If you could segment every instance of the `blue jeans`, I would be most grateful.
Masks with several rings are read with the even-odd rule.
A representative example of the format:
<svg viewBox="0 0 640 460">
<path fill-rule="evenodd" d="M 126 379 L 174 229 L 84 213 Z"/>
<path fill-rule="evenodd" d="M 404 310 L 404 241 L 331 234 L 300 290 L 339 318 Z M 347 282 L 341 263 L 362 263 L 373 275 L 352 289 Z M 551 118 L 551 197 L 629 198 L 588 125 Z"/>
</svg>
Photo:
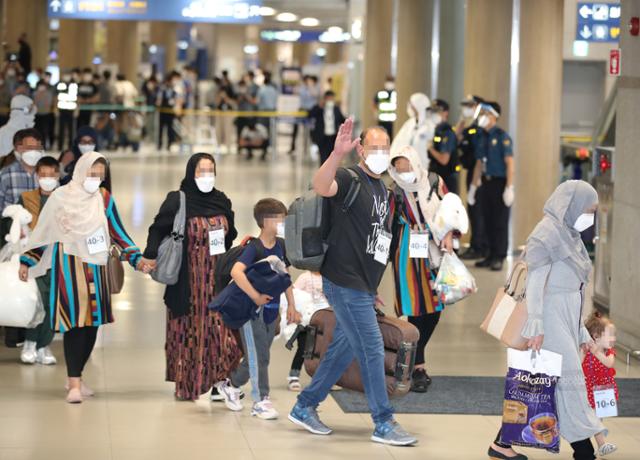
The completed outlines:
<svg viewBox="0 0 640 460">
<path fill-rule="evenodd" d="M 332 387 L 339 379 L 355 358 L 358 362 L 361 372 L 366 395 L 373 420 L 376 425 L 391 420 L 394 414 L 387 395 L 384 364 L 384 345 L 374 308 L 375 296 L 366 292 L 340 287 L 323 276 L 323 291 L 336 316 L 336 326 L 332 341 L 315 374 L 311 383 L 298 397 L 298 404 L 302 407 L 317 407 L 328 395 Z"/>
</svg>

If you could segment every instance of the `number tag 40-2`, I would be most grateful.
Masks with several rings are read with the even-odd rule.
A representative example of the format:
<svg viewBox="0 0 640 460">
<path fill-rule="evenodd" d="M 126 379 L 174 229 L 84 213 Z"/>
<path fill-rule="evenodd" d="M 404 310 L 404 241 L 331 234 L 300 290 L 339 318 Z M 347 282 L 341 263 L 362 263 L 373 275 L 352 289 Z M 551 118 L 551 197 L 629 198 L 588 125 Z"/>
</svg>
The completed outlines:
<svg viewBox="0 0 640 460">
<path fill-rule="evenodd" d="M 410 236 L 409 249 L 409 258 L 416 258 L 427 259 L 429 256 L 429 234 L 426 232 L 411 232 Z"/>
<path fill-rule="evenodd" d="M 100 227 L 99 229 L 86 239 L 87 248 L 90 255 L 94 255 L 99 253 L 108 251 L 107 237 L 104 228 Z"/>
<path fill-rule="evenodd" d="M 597 418 L 615 417 L 618 416 L 618 408 L 614 388 L 611 386 L 598 386 L 594 388 L 594 399 Z"/>
<path fill-rule="evenodd" d="M 223 229 L 218 229 L 209 231 L 209 248 L 210 256 L 218 255 L 225 253 L 225 235 Z"/>
</svg>

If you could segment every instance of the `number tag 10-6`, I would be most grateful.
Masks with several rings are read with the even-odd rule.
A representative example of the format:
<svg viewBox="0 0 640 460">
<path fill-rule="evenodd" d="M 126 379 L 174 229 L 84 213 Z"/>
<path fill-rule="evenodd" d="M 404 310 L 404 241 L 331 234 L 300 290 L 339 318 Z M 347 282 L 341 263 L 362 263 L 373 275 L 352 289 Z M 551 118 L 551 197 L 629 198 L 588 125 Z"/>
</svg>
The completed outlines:
<svg viewBox="0 0 640 460">
<path fill-rule="evenodd" d="M 225 235 L 223 229 L 219 229 L 215 230 L 209 231 L 209 248 L 210 256 L 218 255 L 225 253 Z"/>
<path fill-rule="evenodd" d="M 87 248 L 90 255 L 94 255 L 99 253 L 108 251 L 107 238 L 104 228 L 100 227 L 99 229 L 86 239 Z"/>
<path fill-rule="evenodd" d="M 409 249 L 409 258 L 416 258 L 427 259 L 429 256 L 429 234 L 426 232 L 411 232 L 410 236 Z"/>
<path fill-rule="evenodd" d="M 618 416 L 618 410 L 614 387 L 610 386 L 599 386 L 594 388 L 594 398 L 596 414 L 598 418 L 614 417 Z"/>
</svg>

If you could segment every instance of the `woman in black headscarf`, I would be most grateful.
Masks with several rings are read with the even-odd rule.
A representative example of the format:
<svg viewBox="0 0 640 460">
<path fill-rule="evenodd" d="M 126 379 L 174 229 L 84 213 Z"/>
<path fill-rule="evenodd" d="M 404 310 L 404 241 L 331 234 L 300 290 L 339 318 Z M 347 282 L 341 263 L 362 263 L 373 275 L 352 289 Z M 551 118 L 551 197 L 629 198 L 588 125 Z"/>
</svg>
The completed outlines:
<svg viewBox="0 0 640 460">
<path fill-rule="evenodd" d="M 77 134 L 72 143 L 71 151 L 63 152 L 60 158 L 63 169 L 63 173 L 60 182 L 61 185 L 65 185 L 71 180 L 75 166 L 78 160 L 83 154 L 91 152 L 97 152 L 98 134 L 96 130 L 89 126 L 83 126 L 78 129 Z M 109 165 L 107 167 L 105 179 L 101 186 L 111 192 L 111 175 Z"/>
<path fill-rule="evenodd" d="M 215 285 L 214 273 L 218 255 L 211 255 L 209 239 L 216 237 L 216 231 L 224 232 L 225 248 L 229 249 L 237 234 L 231 202 L 223 192 L 215 189 L 216 165 L 213 157 L 205 153 L 197 153 L 190 158 L 179 191 L 173 191 L 168 194 L 149 230 L 147 245 L 142 263 L 149 269 L 153 268 L 160 244 L 172 232 L 174 219 L 180 207 L 180 192 L 184 193 L 186 206 L 186 220 L 182 262 L 178 282 L 166 288 L 164 300 L 168 310 L 167 318 L 166 355 L 167 364 L 166 379 L 176 383 L 175 396 L 181 400 L 195 400 L 211 389 L 215 383 L 228 377 L 228 373 L 235 368 L 241 357 L 241 350 L 233 332 L 225 327 L 218 313 L 210 311 L 207 307 L 214 295 Z"/>
</svg>

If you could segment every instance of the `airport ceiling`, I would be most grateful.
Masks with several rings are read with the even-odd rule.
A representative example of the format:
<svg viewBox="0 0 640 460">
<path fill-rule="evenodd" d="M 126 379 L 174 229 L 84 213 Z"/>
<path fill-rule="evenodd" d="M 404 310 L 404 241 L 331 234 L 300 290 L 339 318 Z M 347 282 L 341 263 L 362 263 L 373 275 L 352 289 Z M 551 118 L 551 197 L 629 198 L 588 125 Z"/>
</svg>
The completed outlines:
<svg viewBox="0 0 640 460">
<path fill-rule="evenodd" d="M 292 22 L 281 22 L 277 20 L 275 15 L 268 17 L 263 17 L 263 27 L 275 28 L 300 27 L 299 19 L 306 18 L 315 18 L 319 20 L 320 24 L 316 27 L 309 27 L 310 29 L 315 28 L 325 28 L 333 26 L 338 26 L 346 29 L 348 26 L 349 0 L 263 0 L 263 6 L 274 8 L 277 14 L 287 12 L 295 14 L 298 19 Z"/>
</svg>

